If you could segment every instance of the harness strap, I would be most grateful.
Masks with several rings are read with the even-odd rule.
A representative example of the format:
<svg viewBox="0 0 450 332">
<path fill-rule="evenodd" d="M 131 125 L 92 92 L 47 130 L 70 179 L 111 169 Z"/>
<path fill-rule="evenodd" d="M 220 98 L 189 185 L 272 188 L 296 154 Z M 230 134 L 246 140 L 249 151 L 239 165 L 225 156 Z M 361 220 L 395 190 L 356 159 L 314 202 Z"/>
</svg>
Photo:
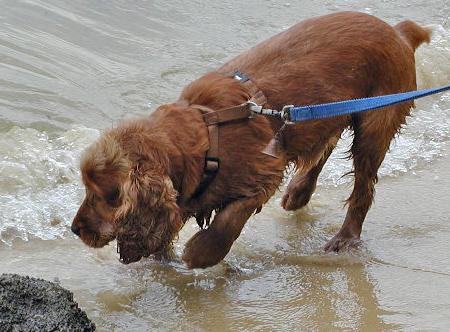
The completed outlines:
<svg viewBox="0 0 450 332">
<path fill-rule="evenodd" d="M 204 121 L 208 127 L 214 125 L 222 124 L 227 122 L 245 119 L 251 117 L 252 113 L 249 108 L 247 103 L 244 104 L 224 109 L 217 111 L 212 111 L 203 115 Z"/>
<path fill-rule="evenodd" d="M 252 113 L 246 104 L 216 111 L 201 105 L 192 105 L 192 107 L 196 108 L 203 114 L 203 118 L 208 129 L 209 141 L 209 148 L 206 154 L 205 161 L 204 172 L 200 184 L 193 195 L 193 197 L 198 197 L 213 180 L 220 168 L 219 151 L 219 125 L 229 122 L 246 119 L 251 117 Z"/>
<path fill-rule="evenodd" d="M 192 197 L 195 198 L 201 195 L 203 192 L 216 176 L 220 168 L 219 149 L 219 129 L 221 124 L 251 118 L 253 113 L 250 108 L 248 102 L 240 105 L 215 111 L 202 105 L 191 105 L 191 107 L 198 109 L 202 114 L 208 130 L 209 138 L 209 148 L 206 153 L 204 171 L 201 182 L 194 193 Z M 232 77 L 247 87 L 249 92 L 252 97 L 250 101 L 259 105 L 264 105 L 268 101 L 263 93 L 247 76 L 237 71 L 233 73 Z"/>
<path fill-rule="evenodd" d="M 218 171 L 219 167 L 219 129 L 217 125 L 219 123 L 208 122 L 206 119 L 207 116 L 216 113 L 215 111 L 207 107 L 200 105 L 191 105 L 192 107 L 197 109 L 201 112 L 206 125 L 208 130 L 209 140 L 209 146 L 205 159 L 204 176 L 213 176 Z"/>
</svg>

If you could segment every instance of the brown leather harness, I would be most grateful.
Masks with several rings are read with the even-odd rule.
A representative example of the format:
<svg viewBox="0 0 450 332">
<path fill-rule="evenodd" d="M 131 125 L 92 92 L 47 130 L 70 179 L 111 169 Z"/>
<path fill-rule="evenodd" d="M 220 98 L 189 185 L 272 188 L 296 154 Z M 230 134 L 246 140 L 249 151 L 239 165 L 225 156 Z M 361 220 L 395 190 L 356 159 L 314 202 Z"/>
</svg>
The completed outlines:
<svg viewBox="0 0 450 332">
<path fill-rule="evenodd" d="M 215 177 L 220 169 L 219 148 L 219 133 L 220 125 L 226 123 L 251 118 L 253 114 L 249 107 L 248 102 L 254 102 L 256 104 L 261 106 L 267 103 L 267 100 L 263 92 L 258 88 L 256 84 L 247 77 L 239 72 L 235 72 L 232 76 L 246 86 L 249 91 L 252 98 L 246 103 L 236 106 L 215 111 L 207 107 L 200 105 L 192 105 L 192 107 L 197 108 L 202 114 L 209 133 L 209 148 L 206 153 L 204 171 L 202 179 L 193 196 L 193 198 L 200 196 Z"/>
</svg>

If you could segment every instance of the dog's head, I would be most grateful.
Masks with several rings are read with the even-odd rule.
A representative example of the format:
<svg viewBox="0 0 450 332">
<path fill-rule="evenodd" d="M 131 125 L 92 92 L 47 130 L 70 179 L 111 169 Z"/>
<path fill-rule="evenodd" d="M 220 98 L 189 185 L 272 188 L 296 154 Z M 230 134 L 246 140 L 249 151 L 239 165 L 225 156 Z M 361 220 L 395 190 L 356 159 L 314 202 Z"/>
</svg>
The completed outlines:
<svg viewBox="0 0 450 332">
<path fill-rule="evenodd" d="M 176 202 L 177 193 L 168 175 L 169 159 L 162 149 L 156 145 L 149 144 L 142 136 L 136 141 L 129 135 L 121 137 L 110 132 L 103 135 L 100 139 L 87 149 L 82 157 L 81 164 L 82 179 L 86 188 L 86 195 L 72 223 L 72 231 L 79 236 L 89 246 L 99 248 L 117 238 L 121 261 L 126 264 L 137 261 L 143 257 L 163 252 L 169 247 L 182 225 L 179 208 Z"/>
</svg>

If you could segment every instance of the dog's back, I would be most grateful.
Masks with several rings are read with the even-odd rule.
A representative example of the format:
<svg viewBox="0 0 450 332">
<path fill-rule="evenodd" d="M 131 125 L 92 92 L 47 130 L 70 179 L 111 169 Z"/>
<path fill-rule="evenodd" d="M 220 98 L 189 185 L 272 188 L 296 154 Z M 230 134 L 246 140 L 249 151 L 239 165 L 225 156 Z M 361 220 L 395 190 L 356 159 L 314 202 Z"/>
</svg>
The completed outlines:
<svg viewBox="0 0 450 332">
<path fill-rule="evenodd" d="M 247 74 L 267 96 L 270 106 L 277 109 L 287 104 L 304 105 L 370 96 L 372 91 L 385 78 L 391 81 L 391 76 L 400 79 L 404 71 L 415 71 L 413 51 L 422 43 L 429 40 L 429 31 L 410 21 L 402 22 L 394 28 L 385 22 L 371 15 L 355 12 L 340 12 L 303 21 L 248 50 L 222 66 L 218 71 L 227 74 L 237 69 Z"/>
</svg>

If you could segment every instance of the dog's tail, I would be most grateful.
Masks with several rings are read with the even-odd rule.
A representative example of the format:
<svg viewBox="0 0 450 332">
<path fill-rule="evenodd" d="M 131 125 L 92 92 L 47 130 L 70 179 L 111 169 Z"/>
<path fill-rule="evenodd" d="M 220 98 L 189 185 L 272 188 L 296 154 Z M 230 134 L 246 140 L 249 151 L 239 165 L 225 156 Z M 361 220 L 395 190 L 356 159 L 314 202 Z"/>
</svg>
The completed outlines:
<svg viewBox="0 0 450 332">
<path fill-rule="evenodd" d="M 407 43 L 409 45 L 415 50 L 424 42 L 429 43 L 432 32 L 432 29 L 428 27 L 422 27 L 410 20 L 406 20 L 401 22 L 394 26 L 394 27 L 401 36 Z"/>
</svg>

